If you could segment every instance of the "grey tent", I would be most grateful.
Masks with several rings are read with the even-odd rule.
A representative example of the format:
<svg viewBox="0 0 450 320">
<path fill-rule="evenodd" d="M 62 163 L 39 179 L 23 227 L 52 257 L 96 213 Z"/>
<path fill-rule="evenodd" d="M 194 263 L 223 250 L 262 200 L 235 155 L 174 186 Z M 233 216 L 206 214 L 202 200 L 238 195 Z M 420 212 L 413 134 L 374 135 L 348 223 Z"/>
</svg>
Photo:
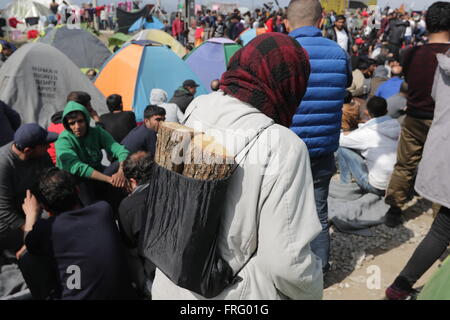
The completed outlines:
<svg viewBox="0 0 450 320">
<path fill-rule="evenodd" d="M 29 43 L 19 48 L 3 65 L 0 69 L 0 99 L 19 112 L 24 123 L 36 122 L 45 127 L 50 123 L 50 118 L 55 112 L 64 109 L 68 93 L 72 91 L 84 91 L 90 94 L 92 98 L 92 105 L 99 114 L 108 112 L 104 96 L 80 70 L 73 62 L 62 53 L 50 45 L 39 43 Z"/>
<path fill-rule="evenodd" d="M 38 42 L 49 44 L 60 50 L 62 52 L 68 57 L 80 68 L 91 68 L 100 69 L 105 61 L 111 56 L 111 53 L 105 44 L 93 34 L 85 30 L 77 28 L 69 28 L 65 26 L 63 27 L 50 28 L 47 32 L 45 36 L 40 38 Z"/>
</svg>

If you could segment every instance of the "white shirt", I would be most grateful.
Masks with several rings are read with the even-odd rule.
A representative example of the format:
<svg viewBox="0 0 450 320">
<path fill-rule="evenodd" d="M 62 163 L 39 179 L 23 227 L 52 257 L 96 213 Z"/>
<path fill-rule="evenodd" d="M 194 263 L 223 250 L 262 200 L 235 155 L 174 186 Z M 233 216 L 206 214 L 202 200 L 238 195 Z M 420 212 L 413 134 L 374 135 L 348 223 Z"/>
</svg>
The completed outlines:
<svg viewBox="0 0 450 320">
<path fill-rule="evenodd" d="M 337 37 L 337 42 L 342 49 L 347 52 L 348 50 L 348 36 L 345 30 L 344 29 L 339 31 L 340 30 L 335 29 Z"/>
<path fill-rule="evenodd" d="M 397 120 L 393 119 L 389 116 L 382 116 L 371 120 L 362 125 L 356 130 L 347 135 L 341 133 L 340 140 L 340 146 L 360 151 L 361 155 L 365 158 L 367 165 L 369 175 L 368 179 L 370 184 L 377 189 L 384 190 L 386 189 L 396 161 L 397 143 L 401 129 Z"/>
</svg>

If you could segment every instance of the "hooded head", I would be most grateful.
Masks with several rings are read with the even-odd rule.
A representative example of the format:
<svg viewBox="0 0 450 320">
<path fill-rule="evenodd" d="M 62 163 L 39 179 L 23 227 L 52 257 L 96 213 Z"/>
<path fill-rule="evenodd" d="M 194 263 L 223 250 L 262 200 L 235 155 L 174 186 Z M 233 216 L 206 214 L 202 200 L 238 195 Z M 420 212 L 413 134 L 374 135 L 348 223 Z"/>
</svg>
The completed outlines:
<svg viewBox="0 0 450 320">
<path fill-rule="evenodd" d="M 82 105 L 78 103 L 73 101 L 69 101 L 66 106 L 63 113 L 63 124 L 65 129 L 69 132 L 74 135 L 78 138 L 81 138 L 87 135 L 89 128 L 90 117 L 89 113 L 86 108 Z"/>
<path fill-rule="evenodd" d="M 258 109 L 279 124 L 289 127 L 293 116 L 306 90 L 310 72 L 310 65 L 306 52 L 295 39 L 280 33 L 266 33 L 257 37 L 235 54 L 229 62 L 228 69 L 222 76 L 220 88 L 226 93 Z"/>
<path fill-rule="evenodd" d="M 152 89 L 151 93 L 150 94 L 150 104 L 155 105 L 157 105 L 162 104 L 167 102 L 168 98 L 167 92 L 161 89 Z"/>
</svg>

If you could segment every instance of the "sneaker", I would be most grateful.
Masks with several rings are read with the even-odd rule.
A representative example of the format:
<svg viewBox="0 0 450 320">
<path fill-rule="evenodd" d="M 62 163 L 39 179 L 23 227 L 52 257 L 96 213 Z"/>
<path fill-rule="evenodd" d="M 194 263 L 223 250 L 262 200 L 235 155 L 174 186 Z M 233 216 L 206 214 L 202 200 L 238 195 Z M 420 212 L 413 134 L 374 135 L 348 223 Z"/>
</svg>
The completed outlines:
<svg viewBox="0 0 450 320">
<path fill-rule="evenodd" d="M 384 223 L 387 227 L 394 228 L 399 227 L 397 226 L 402 225 L 403 221 L 402 217 L 402 213 L 401 209 L 394 207 L 390 207 L 390 208 L 386 214 Z"/>
<path fill-rule="evenodd" d="M 413 289 L 409 290 L 405 290 L 398 287 L 394 285 L 391 285 L 391 286 L 387 288 L 385 292 L 386 298 L 388 300 L 415 300 L 417 297 L 419 292 L 418 291 Z"/>
</svg>

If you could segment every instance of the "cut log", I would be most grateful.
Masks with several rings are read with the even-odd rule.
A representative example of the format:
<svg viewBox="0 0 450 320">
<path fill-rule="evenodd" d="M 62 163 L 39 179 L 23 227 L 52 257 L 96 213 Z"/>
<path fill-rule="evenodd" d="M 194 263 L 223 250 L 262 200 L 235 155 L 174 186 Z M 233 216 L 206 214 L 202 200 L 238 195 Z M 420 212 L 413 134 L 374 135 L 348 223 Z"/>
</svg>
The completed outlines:
<svg viewBox="0 0 450 320">
<path fill-rule="evenodd" d="M 228 154 L 226 149 L 220 144 L 215 141 L 213 137 L 203 134 L 199 134 L 194 136 L 193 140 L 189 146 L 188 154 L 185 158 L 183 175 L 196 179 L 205 180 L 209 180 L 222 179 L 228 177 L 231 173 L 234 167 L 234 157 Z"/>
<path fill-rule="evenodd" d="M 214 138 L 177 123 L 169 122 L 163 122 L 159 127 L 155 158 L 155 162 L 159 165 L 167 169 L 184 175 L 191 178 L 203 180 L 209 180 L 222 179 L 227 177 L 231 174 L 234 167 L 234 159 L 221 144 L 217 143 Z"/>
<path fill-rule="evenodd" d="M 169 170 L 182 174 L 183 170 L 184 162 L 183 158 L 189 147 L 189 144 L 192 140 L 195 134 L 195 130 L 174 122 L 163 122 L 159 127 L 157 138 L 157 142 L 155 156 L 155 162 L 159 165 Z"/>
</svg>

